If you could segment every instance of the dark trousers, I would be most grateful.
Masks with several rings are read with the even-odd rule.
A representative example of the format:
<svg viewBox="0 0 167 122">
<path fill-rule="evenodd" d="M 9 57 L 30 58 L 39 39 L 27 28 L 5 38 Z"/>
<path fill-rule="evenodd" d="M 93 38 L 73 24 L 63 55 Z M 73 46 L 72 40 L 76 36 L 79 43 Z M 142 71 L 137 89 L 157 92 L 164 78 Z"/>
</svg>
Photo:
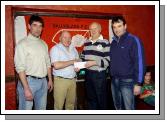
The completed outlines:
<svg viewBox="0 0 167 122">
<path fill-rule="evenodd" d="M 106 110 L 107 108 L 107 86 L 106 73 L 105 71 L 97 72 L 99 71 L 86 70 L 86 77 L 85 82 L 87 95 L 88 105 L 88 109 L 93 110 Z"/>
</svg>

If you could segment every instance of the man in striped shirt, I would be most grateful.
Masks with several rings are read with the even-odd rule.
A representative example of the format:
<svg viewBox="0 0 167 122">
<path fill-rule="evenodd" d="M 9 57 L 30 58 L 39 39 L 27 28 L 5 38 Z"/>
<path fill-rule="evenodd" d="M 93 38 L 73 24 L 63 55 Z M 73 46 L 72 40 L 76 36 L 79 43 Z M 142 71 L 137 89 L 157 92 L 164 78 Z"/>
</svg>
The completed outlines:
<svg viewBox="0 0 167 122">
<path fill-rule="evenodd" d="M 107 82 L 106 79 L 106 70 L 109 65 L 109 47 L 110 49 L 109 41 L 105 39 L 102 38 L 104 37 L 100 34 L 101 32 L 101 26 L 99 23 L 95 22 L 92 22 L 89 27 L 91 36 L 89 40 L 86 41 L 83 52 L 83 60 L 87 62 L 85 66 L 86 66 L 86 77 L 85 82 L 87 95 L 88 101 L 88 109 L 94 110 L 99 109 L 103 110 L 107 108 L 106 102 L 107 104 L 106 97 Z"/>
</svg>

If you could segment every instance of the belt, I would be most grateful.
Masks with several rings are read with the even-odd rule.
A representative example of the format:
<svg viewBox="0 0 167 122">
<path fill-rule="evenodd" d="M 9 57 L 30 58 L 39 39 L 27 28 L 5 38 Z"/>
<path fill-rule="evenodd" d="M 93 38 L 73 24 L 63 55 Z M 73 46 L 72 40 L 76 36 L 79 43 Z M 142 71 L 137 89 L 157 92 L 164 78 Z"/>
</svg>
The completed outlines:
<svg viewBox="0 0 167 122">
<path fill-rule="evenodd" d="M 25 76 L 27 77 L 31 77 L 35 79 L 41 79 L 46 77 L 41 77 L 43 78 L 34 76 L 28 75 Z"/>
<path fill-rule="evenodd" d="M 59 76 L 55 76 L 59 78 L 72 80 L 76 78 L 77 77 L 71 78 L 66 78 Z"/>
</svg>

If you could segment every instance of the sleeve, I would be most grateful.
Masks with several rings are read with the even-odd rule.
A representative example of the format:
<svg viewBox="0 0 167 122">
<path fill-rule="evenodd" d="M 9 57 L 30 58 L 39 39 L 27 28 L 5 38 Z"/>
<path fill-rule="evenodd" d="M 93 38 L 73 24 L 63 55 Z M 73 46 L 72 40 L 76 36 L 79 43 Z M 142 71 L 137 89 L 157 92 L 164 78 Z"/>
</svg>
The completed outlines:
<svg viewBox="0 0 167 122">
<path fill-rule="evenodd" d="M 81 61 L 85 61 L 85 46 L 84 46 L 83 50 L 80 56 Z M 84 43 L 84 45 L 85 45 L 85 44 Z"/>
<path fill-rule="evenodd" d="M 144 49 L 142 44 L 140 40 L 136 37 L 134 37 L 134 41 L 135 40 L 132 46 L 131 57 L 134 64 L 134 75 L 135 83 L 141 85 L 143 81 L 144 77 L 145 69 L 145 62 Z"/>
<path fill-rule="evenodd" d="M 101 67 L 106 69 L 109 65 L 110 63 L 110 55 L 109 57 L 110 51 L 110 44 L 107 40 L 106 43 L 106 45 L 102 48 L 104 48 L 103 53 L 104 55 L 102 59 L 100 60 L 102 61 L 97 61 L 97 64 Z"/>
<path fill-rule="evenodd" d="M 58 47 L 55 47 L 51 48 L 50 52 L 51 64 L 57 61 L 59 61 L 59 56 L 60 58 L 59 53 L 59 52 L 57 48 Z"/>
<path fill-rule="evenodd" d="M 102 63 L 101 66 L 103 66 L 104 65 L 105 68 L 107 68 L 109 65 L 110 64 L 110 57 L 109 54 L 110 54 L 110 43 L 108 42 L 104 50 L 104 56 L 103 59 L 101 60 L 101 63 Z M 102 64 L 104 64 L 102 65 Z"/>
<path fill-rule="evenodd" d="M 26 70 L 26 55 L 23 45 L 18 44 L 15 49 L 15 53 L 14 58 L 15 68 L 17 72 L 18 73 Z"/>
<path fill-rule="evenodd" d="M 49 58 L 48 46 L 46 45 L 47 50 L 46 61 L 47 67 L 51 67 L 50 56 Z"/>
<path fill-rule="evenodd" d="M 77 48 L 74 48 L 75 54 L 75 58 L 78 59 L 79 59 L 79 55 L 77 50 L 75 49 Z"/>
</svg>

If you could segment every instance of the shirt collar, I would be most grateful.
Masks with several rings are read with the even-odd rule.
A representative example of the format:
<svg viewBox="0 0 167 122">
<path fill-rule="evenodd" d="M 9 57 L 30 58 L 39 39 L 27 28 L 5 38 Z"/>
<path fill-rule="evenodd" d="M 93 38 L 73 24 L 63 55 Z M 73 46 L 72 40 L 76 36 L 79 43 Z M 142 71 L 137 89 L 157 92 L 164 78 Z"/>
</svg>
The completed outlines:
<svg viewBox="0 0 167 122">
<path fill-rule="evenodd" d="M 115 35 L 112 39 L 116 41 L 124 40 L 128 35 L 130 33 L 126 31 L 120 38 L 120 39 L 116 36 Z"/>
<path fill-rule="evenodd" d="M 41 37 L 36 37 L 34 36 L 30 33 L 29 32 L 28 37 L 30 40 L 39 40 L 40 38 Z"/>
<path fill-rule="evenodd" d="M 60 47 L 67 51 L 66 47 L 60 42 L 59 45 Z M 72 44 L 70 44 L 69 49 L 70 52 L 73 46 L 72 45 Z"/>
<path fill-rule="evenodd" d="M 103 40 L 103 36 L 101 34 L 96 41 L 94 41 L 93 41 L 91 36 L 89 39 L 92 43 L 98 42 L 97 41 L 98 40 Z"/>
</svg>

